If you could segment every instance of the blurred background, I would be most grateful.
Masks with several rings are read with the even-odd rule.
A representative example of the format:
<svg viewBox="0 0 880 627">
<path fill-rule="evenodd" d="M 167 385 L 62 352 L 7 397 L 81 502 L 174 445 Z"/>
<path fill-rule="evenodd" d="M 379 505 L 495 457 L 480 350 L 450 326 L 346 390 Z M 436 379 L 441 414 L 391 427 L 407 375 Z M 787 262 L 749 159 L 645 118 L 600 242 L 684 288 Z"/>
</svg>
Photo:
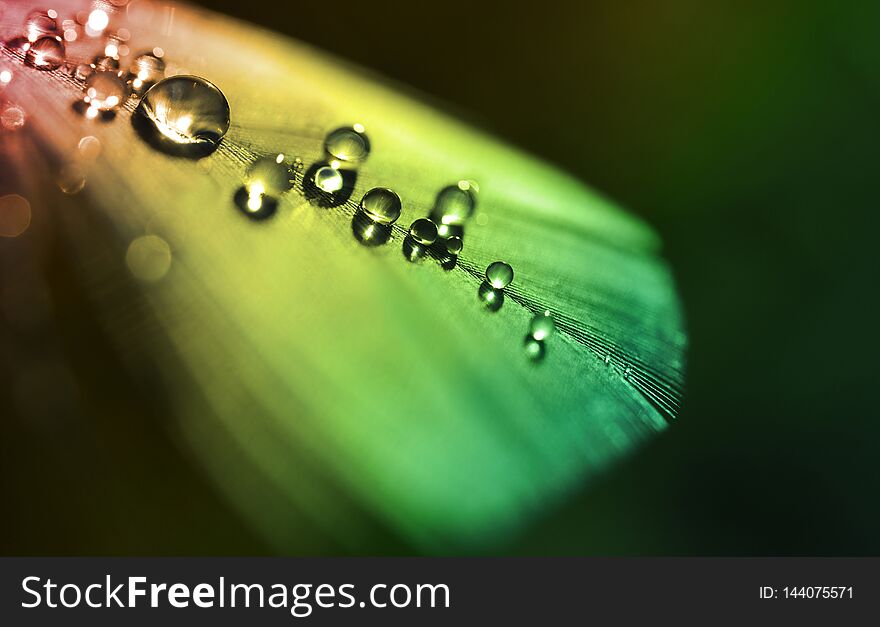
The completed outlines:
<svg viewBox="0 0 880 627">
<path fill-rule="evenodd" d="M 683 411 L 670 431 L 588 487 L 563 509 L 550 511 L 508 552 L 578 554 L 878 554 L 880 416 L 867 392 L 876 378 L 876 203 L 880 38 L 880 6 L 875 3 L 590 1 L 555 5 L 521 1 L 410 3 L 382 0 L 365 3 L 280 3 L 274 0 L 213 0 L 203 5 L 303 40 L 389 78 L 577 176 L 647 220 L 661 235 L 685 305 L 690 341 L 687 393 Z M 128 457 L 111 460 L 120 474 L 90 476 L 95 493 L 87 496 L 57 478 L 76 450 L 76 441 L 55 444 L 56 449 L 14 447 L 15 430 L 4 433 L 3 493 L 28 515 L 16 515 L 2 540 L 4 553 L 218 553 L 265 553 L 271 550 L 194 476 L 145 416 L 133 416 L 127 428 L 141 451 L 167 451 L 163 477 L 137 473 L 146 460 Z M 109 391 L 100 401 L 110 416 L 129 394 L 122 379 L 99 382 Z M 315 528 L 300 531 L 317 552 L 338 550 Z M 20 459 L 38 459 L 27 481 L 16 482 L 11 467 Z M 408 551 L 378 531 L 374 542 L 391 553 Z M 44 494 L 31 493 L 45 474 Z M 176 525 L 168 511 L 189 524 Z M 80 338 L 84 346 L 101 338 Z"/>
</svg>

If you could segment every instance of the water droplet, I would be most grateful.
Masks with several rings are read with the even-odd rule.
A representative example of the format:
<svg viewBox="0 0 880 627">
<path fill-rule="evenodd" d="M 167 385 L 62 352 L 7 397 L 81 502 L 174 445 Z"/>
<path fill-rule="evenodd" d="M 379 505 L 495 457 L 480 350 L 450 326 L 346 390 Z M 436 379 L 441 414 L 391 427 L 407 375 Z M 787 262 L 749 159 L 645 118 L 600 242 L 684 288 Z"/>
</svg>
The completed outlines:
<svg viewBox="0 0 880 627">
<path fill-rule="evenodd" d="M 10 238 L 19 236 L 29 227 L 31 220 L 31 208 L 29 202 L 22 196 L 15 194 L 10 194 L 0 197 L 0 237 L 5 237 Z"/>
<path fill-rule="evenodd" d="M 340 191 L 344 185 L 344 181 L 341 173 L 335 168 L 328 166 L 323 166 L 316 171 L 313 179 L 315 186 L 320 190 L 326 193 L 331 194 Z"/>
<path fill-rule="evenodd" d="M 230 120 L 229 106 L 224 94 L 214 85 L 201 77 L 180 75 L 161 80 L 143 95 L 131 121 L 142 138 L 156 148 L 173 155 L 196 158 L 205 156 L 216 150 L 229 128 Z"/>
<path fill-rule="evenodd" d="M 276 157 L 262 157 L 255 160 L 250 167 L 245 178 L 245 183 L 238 191 L 235 196 L 236 203 L 245 214 L 254 219 L 265 219 L 274 214 L 277 209 L 278 202 L 277 195 L 288 191 L 291 186 L 291 174 L 288 168 L 283 162 L 283 154 Z"/>
<path fill-rule="evenodd" d="M 170 268 L 172 260 L 172 255 L 170 247 L 164 239 L 155 235 L 146 235 L 137 238 L 130 243 L 125 256 L 127 266 L 134 277 L 145 282 L 155 282 L 165 276 Z"/>
<path fill-rule="evenodd" d="M 497 289 L 504 289 L 511 283 L 514 277 L 513 270 L 510 265 L 502 261 L 497 261 L 490 264 L 486 269 L 485 275 L 487 282 Z"/>
<path fill-rule="evenodd" d="M 447 252 L 452 255 L 457 256 L 460 254 L 463 248 L 463 241 L 460 237 L 456 236 L 452 236 L 447 238 L 445 242 Z"/>
<path fill-rule="evenodd" d="M 100 112 L 115 111 L 127 96 L 127 89 L 125 84 L 119 76 L 112 72 L 98 71 L 89 76 L 85 82 L 83 89 L 84 93 L 83 100 L 89 108 Z"/>
<path fill-rule="evenodd" d="M 436 223 L 447 225 L 463 225 L 473 214 L 476 204 L 476 198 L 474 190 L 469 181 L 460 181 L 457 185 L 453 185 L 443 188 L 437 195 L 431 217 Z"/>
<path fill-rule="evenodd" d="M 369 156 L 370 148 L 370 141 L 359 124 L 357 128 L 349 127 L 338 128 L 328 134 L 325 139 L 325 149 L 330 162 L 338 162 L 337 167 L 355 167 Z"/>
<path fill-rule="evenodd" d="M 361 200 L 360 205 L 361 211 L 368 217 L 375 222 L 384 225 L 389 225 L 394 223 L 400 215 L 402 203 L 398 195 L 392 190 L 385 188 L 375 188 L 368 191 Z"/>
<path fill-rule="evenodd" d="M 67 194 L 76 194 L 82 190 L 86 183 L 86 178 L 84 170 L 79 166 L 75 164 L 67 164 L 61 168 L 57 182 L 61 190 Z"/>
<path fill-rule="evenodd" d="M 6 130 L 11 131 L 15 131 L 24 126 L 26 119 L 25 111 L 20 106 L 13 104 L 5 104 L 0 111 L 0 125 Z"/>
<path fill-rule="evenodd" d="M 390 239 L 392 231 L 392 224 L 384 224 L 375 221 L 363 211 L 358 210 L 352 218 L 352 231 L 354 236 L 357 241 L 366 246 L 372 247 L 386 244 Z"/>
<path fill-rule="evenodd" d="M 542 341 L 547 339 L 554 331 L 556 327 L 555 322 L 549 310 L 534 316 L 531 321 L 530 326 L 530 335 L 536 340 Z"/>
<path fill-rule="evenodd" d="M 524 337 L 524 349 L 527 357 L 534 362 L 540 361 L 544 358 L 546 351 L 545 343 L 542 341 L 537 339 L 530 335 Z"/>
<path fill-rule="evenodd" d="M 40 10 L 36 10 L 29 13 L 24 20 L 25 36 L 30 42 L 34 42 L 41 37 L 49 35 L 57 35 L 59 30 L 57 20 L 45 11 Z"/>
<path fill-rule="evenodd" d="M 424 246 L 431 246 L 438 238 L 437 227 L 434 222 L 426 218 L 419 218 L 412 223 L 409 230 L 409 235 L 415 242 Z"/>
<path fill-rule="evenodd" d="M 78 149 L 84 160 L 91 161 L 99 156 L 102 147 L 100 142 L 95 136 L 84 136 L 78 143 Z"/>
<path fill-rule="evenodd" d="M 95 72 L 95 68 L 94 68 L 89 64 L 78 64 L 74 66 L 71 73 L 74 78 L 80 81 L 84 81 Z"/>
<path fill-rule="evenodd" d="M 151 53 L 144 53 L 135 58 L 132 63 L 129 70 L 128 79 L 132 92 L 139 96 L 145 92 L 164 77 L 165 69 L 165 63 L 163 60 Z"/>
<path fill-rule="evenodd" d="M 234 196 L 235 203 L 242 212 L 249 217 L 255 220 L 264 220 L 274 215 L 277 210 L 278 200 L 276 197 L 264 193 L 260 187 L 252 187 L 240 186 Z"/>
<path fill-rule="evenodd" d="M 416 241 L 409 233 L 403 240 L 402 249 L 403 254 L 406 259 L 411 262 L 416 262 L 424 258 L 428 252 L 428 246 L 422 244 Z"/>
<path fill-rule="evenodd" d="M 93 58 L 91 65 L 94 70 L 98 72 L 110 72 L 115 73 L 119 72 L 120 66 L 119 60 L 110 56 L 100 55 Z"/>
<path fill-rule="evenodd" d="M 485 281 L 481 283 L 478 289 L 478 297 L 483 304 L 489 311 L 494 312 L 498 311 L 502 307 L 505 298 L 503 290 L 497 289 Z"/>
<path fill-rule="evenodd" d="M 5 70 L 0 71 L 0 90 L 12 81 L 13 75 L 11 71 L 3 69 Z"/>
<path fill-rule="evenodd" d="M 55 70 L 63 64 L 65 59 L 65 49 L 64 44 L 61 38 L 56 36 L 44 36 L 37 39 L 31 44 L 26 53 L 25 58 L 25 63 L 33 68 L 44 71 L 48 71 Z"/>
</svg>

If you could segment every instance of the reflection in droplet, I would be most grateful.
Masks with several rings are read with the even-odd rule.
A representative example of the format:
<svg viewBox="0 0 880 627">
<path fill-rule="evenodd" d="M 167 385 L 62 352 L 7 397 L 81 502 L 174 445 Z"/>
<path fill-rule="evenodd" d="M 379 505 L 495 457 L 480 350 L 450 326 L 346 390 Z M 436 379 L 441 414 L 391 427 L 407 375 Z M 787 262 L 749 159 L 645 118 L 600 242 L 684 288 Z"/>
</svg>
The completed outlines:
<svg viewBox="0 0 880 627">
<path fill-rule="evenodd" d="M 398 218 L 401 212 L 401 201 L 398 195 L 392 190 L 385 188 L 373 188 L 364 194 L 360 203 L 360 208 L 362 212 L 372 220 L 380 224 L 387 225 L 393 224 Z"/>
<path fill-rule="evenodd" d="M 328 134 L 325 139 L 325 147 L 327 158 L 331 163 L 336 162 L 336 167 L 350 168 L 355 167 L 366 159 L 370 151 L 370 143 L 360 124 L 355 127 L 344 127 L 336 129 Z"/>
<path fill-rule="evenodd" d="M 458 184 L 449 186 L 441 190 L 437 196 L 430 216 L 436 223 L 447 225 L 463 225 L 473 214 L 476 204 L 475 187 L 468 181 L 459 181 Z"/>
<path fill-rule="evenodd" d="M 130 243 L 125 256 L 127 266 L 134 277 L 145 282 L 153 282 L 157 281 L 166 275 L 171 266 L 172 260 L 171 249 L 165 240 L 155 235 L 146 235 L 137 238 Z"/>
<path fill-rule="evenodd" d="M 430 246 L 436 241 L 438 236 L 436 224 L 427 218 L 419 218 L 412 223 L 409 230 L 409 235 L 415 242 L 424 246 Z"/>
<path fill-rule="evenodd" d="M 464 234 L 464 227 L 461 225 L 452 225 L 439 223 L 437 227 L 438 229 L 438 237 L 442 239 L 447 239 L 453 237 L 457 237 L 463 240 Z"/>
<path fill-rule="evenodd" d="M 220 90 L 210 82 L 200 77 L 181 75 L 165 79 L 157 83 L 145 93 L 132 117 L 132 123 L 143 139 L 159 150 L 175 155 L 196 158 L 205 156 L 216 150 L 229 128 L 230 114 L 228 102 Z"/>
<path fill-rule="evenodd" d="M 484 280 L 478 288 L 478 298 L 490 312 L 496 312 L 502 307 L 505 298 L 503 290 L 496 289 Z"/>
<path fill-rule="evenodd" d="M 445 244 L 447 252 L 452 255 L 458 256 L 461 252 L 463 248 L 463 240 L 457 236 L 453 236 L 446 239 Z"/>
<path fill-rule="evenodd" d="M 376 246 L 383 245 L 389 241 L 392 232 L 392 228 L 390 224 L 384 224 L 374 221 L 364 211 L 358 210 L 352 218 L 352 232 L 357 241 L 366 246 Z"/>
<path fill-rule="evenodd" d="M 524 349 L 527 357 L 531 360 L 536 362 L 540 361 L 544 358 L 546 351 L 545 343 L 531 335 L 526 335 L 524 339 Z"/>
<path fill-rule="evenodd" d="M 497 289 L 504 289 L 511 283 L 514 277 L 514 273 L 512 267 L 504 261 L 497 261 L 490 264 L 487 268 L 485 273 L 486 281 Z"/>
<path fill-rule="evenodd" d="M 59 30 L 57 21 L 54 17 L 50 16 L 48 12 L 40 10 L 34 10 L 27 15 L 24 22 L 25 36 L 30 42 L 34 42 L 41 37 L 49 35 L 57 35 Z"/>
<path fill-rule="evenodd" d="M 0 125 L 6 130 L 11 131 L 15 131 L 24 126 L 26 119 L 26 115 L 24 111 L 20 106 L 13 104 L 0 105 Z"/>
<path fill-rule="evenodd" d="M 64 44 L 61 38 L 56 36 L 44 36 L 39 38 L 31 44 L 26 53 L 25 58 L 25 63 L 30 66 L 43 71 L 48 71 L 55 70 L 63 64 L 65 59 L 65 49 Z"/>
<path fill-rule="evenodd" d="M 548 309 L 543 312 L 535 315 L 531 320 L 529 334 L 535 339 L 541 341 L 546 340 L 555 330 L 556 326 L 553 317 Z"/>
<path fill-rule="evenodd" d="M 74 78 L 80 81 L 84 81 L 95 72 L 95 68 L 88 64 L 83 63 L 74 66 L 71 73 Z"/>
<path fill-rule="evenodd" d="M 10 238 L 19 236 L 26 231 L 30 224 L 31 218 L 31 208 L 29 202 L 22 196 L 15 194 L 11 194 L 0 197 L 0 237 L 5 237 Z"/>
<path fill-rule="evenodd" d="M 85 81 L 83 101 L 87 104 L 89 108 L 101 112 L 112 111 L 119 107 L 127 95 L 127 89 L 121 78 L 114 72 L 99 71 L 94 73 Z"/>
<path fill-rule="evenodd" d="M 93 136 L 86 136 L 81 138 L 78 144 L 78 150 L 83 159 L 90 161 L 96 159 L 100 154 L 102 146 L 99 140 Z"/>
<path fill-rule="evenodd" d="M 84 170 L 78 164 L 66 164 L 60 170 L 57 182 L 61 190 L 67 194 L 75 194 L 82 190 L 86 182 L 86 178 Z"/>
<path fill-rule="evenodd" d="M 305 172 L 302 178 L 302 187 L 305 197 L 314 205 L 321 207 L 337 207 L 343 204 L 350 198 L 355 186 L 357 178 L 357 170 L 340 170 L 326 163 L 315 163 Z"/>
<path fill-rule="evenodd" d="M 131 89 L 133 93 L 139 96 L 145 92 L 164 77 L 165 67 L 165 62 L 152 53 L 145 53 L 140 55 L 133 60 L 129 70 L 128 81 Z"/>
</svg>

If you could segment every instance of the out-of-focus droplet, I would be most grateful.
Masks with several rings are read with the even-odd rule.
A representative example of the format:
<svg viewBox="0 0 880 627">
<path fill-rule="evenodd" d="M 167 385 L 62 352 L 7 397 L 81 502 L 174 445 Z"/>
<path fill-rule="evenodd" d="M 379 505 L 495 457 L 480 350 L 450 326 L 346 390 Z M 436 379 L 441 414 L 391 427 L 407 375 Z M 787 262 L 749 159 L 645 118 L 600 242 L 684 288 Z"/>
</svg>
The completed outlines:
<svg viewBox="0 0 880 627">
<path fill-rule="evenodd" d="M 195 158 L 204 156 L 216 150 L 229 128 L 230 122 L 230 110 L 225 95 L 214 85 L 201 77 L 181 75 L 164 79 L 156 84 L 144 94 L 132 118 L 132 123 L 144 139 L 154 147 L 170 154 Z"/>
<path fill-rule="evenodd" d="M 109 24 L 109 16 L 106 11 L 100 9 L 96 9 L 89 13 L 86 23 L 87 33 L 91 36 L 95 36 L 102 33 L 106 29 Z"/>
<path fill-rule="evenodd" d="M 289 169 L 283 161 L 283 154 L 280 162 L 277 157 L 262 157 L 255 160 L 251 165 L 246 175 L 245 187 L 260 187 L 264 193 L 279 194 L 288 191 L 291 186 L 291 174 Z"/>
<path fill-rule="evenodd" d="M 118 73 L 120 68 L 119 60 L 110 56 L 104 55 L 97 55 L 92 61 L 91 65 L 93 69 L 99 72 L 109 72 Z"/>
<path fill-rule="evenodd" d="M 463 241 L 460 237 L 456 236 L 452 236 L 445 240 L 445 244 L 447 252 L 452 255 L 457 256 L 460 254 L 463 248 Z"/>
<path fill-rule="evenodd" d="M 78 64 L 74 66 L 71 73 L 74 78 L 80 81 L 84 81 L 95 72 L 95 68 L 88 64 Z"/>
<path fill-rule="evenodd" d="M 360 208 L 366 216 L 373 221 L 380 224 L 387 225 L 393 224 L 400 216 L 402 204 L 398 195 L 392 190 L 385 188 L 373 188 L 364 194 L 360 203 Z"/>
<path fill-rule="evenodd" d="M 31 220 L 31 208 L 29 202 L 23 197 L 17 194 L 10 194 L 0 197 L 0 236 L 10 238 L 17 237 L 26 231 L 30 224 Z"/>
<path fill-rule="evenodd" d="M 164 77 L 165 69 L 165 63 L 163 60 L 151 53 L 144 53 L 135 58 L 132 63 L 129 70 L 128 79 L 132 92 L 137 95 L 141 95 Z"/>
<path fill-rule="evenodd" d="M 490 264 L 487 268 L 485 274 L 486 280 L 490 285 L 496 289 L 504 289 L 513 281 L 514 275 L 512 267 L 504 261 L 497 261 Z"/>
<path fill-rule="evenodd" d="M 64 41 L 69 43 L 74 41 L 78 38 L 78 34 L 75 29 L 69 28 L 71 29 L 65 29 L 63 33 L 63 37 Z"/>
<path fill-rule="evenodd" d="M 134 277 L 144 282 L 156 282 L 166 275 L 172 264 L 172 255 L 170 247 L 164 239 L 155 235 L 146 235 L 137 238 L 130 243 L 125 256 L 127 266 Z"/>
<path fill-rule="evenodd" d="M 478 297 L 487 310 L 492 312 L 496 312 L 502 307 L 505 298 L 503 290 L 497 289 L 485 281 L 481 283 L 478 289 Z"/>
<path fill-rule="evenodd" d="M 78 151 L 84 160 L 91 161 L 97 158 L 100 154 L 102 148 L 99 140 L 93 136 L 86 136 L 81 138 L 78 144 Z"/>
<path fill-rule="evenodd" d="M 361 125 L 354 127 L 344 127 L 336 129 L 328 134 L 325 139 L 325 149 L 330 163 L 337 162 L 336 167 L 350 168 L 355 167 L 368 157 L 370 150 L 370 143 Z"/>
<path fill-rule="evenodd" d="M 524 339 L 524 350 L 527 357 L 534 362 L 540 361 L 545 357 L 546 349 L 544 341 L 537 339 L 531 335 L 527 335 Z"/>
<path fill-rule="evenodd" d="M 10 70 L 2 70 L 0 73 L 0 88 L 1 88 L 10 83 L 12 79 L 13 75 Z"/>
<path fill-rule="evenodd" d="M 83 101 L 88 104 L 89 108 L 102 112 L 115 110 L 123 102 L 127 95 L 127 89 L 121 78 L 113 72 L 99 72 L 93 74 L 85 81 Z"/>
<path fill-rule="evenodd" d="M 556 327 L 555 322 L 549 310 L 543 312 L 535 315 L 530 322 L 530 326 L 529 333 L 535 340 L 544 341 L 554 332 Z"/>
<path fill-rule="evenodd" d="M 328 166 L 322 166 L 314 173 L 314 185 L 320 190 L 327 193 L 334 193 L 339 191 L 343 188 L 344 180 L 342 174 L 335 168 Z"/>
<path fill-rule="evenodd" d="M 0 105 L 0 124 L 6 131 L 15 131 L 24 126 L 26 119 L 26 115 L 24 111 L 20 106 L 13 104 Z"/>
<path fill-rule="evenodd" d="M 44 71 L 49 71 L 54 70 L 61 66 L 65 60 L 65 47 L 61 38 L 56 36 L 43 36 L 35 40 L 28 49 L 25 55 L 25 63 L 33 68 Z"/>
<path fill-rule="evenodd" d="M 86 176 L 84 170 L 78 164 L 66 164 L 60 170 L 57 182 L 61 190 L 67 194 L 75 194 L 81 191 L 86 183 Z"/>
<path fill-rule="evenodd" d="M 436 241 L 438 236 L 436 224 L 427 218 L 419 218 L 412 223 L 409 230 L 409 234 L 415 242 L 424 246 L 430 246 Z"/>
<path fill-rule="evenodd" d="M 24 22 L 25 36 L 30 42 L 34 42 L 38 39 L 44 36 L 58 35 L 59 31 L 57 21 L 54 17 L 50 16 L 48 12 L 40 10 L 36 10 L 30 12 L 26 17 Z"/>
<path fill-rule="evenodd" d="M 473 214 L 476 204 L 475 189 L 469 181 L 460 181 L 455 185 L 451 185 L 442 189 L 437 196 L 430 216 L 439 224 L 448 225 L 463 225 Z"/>
</svg>

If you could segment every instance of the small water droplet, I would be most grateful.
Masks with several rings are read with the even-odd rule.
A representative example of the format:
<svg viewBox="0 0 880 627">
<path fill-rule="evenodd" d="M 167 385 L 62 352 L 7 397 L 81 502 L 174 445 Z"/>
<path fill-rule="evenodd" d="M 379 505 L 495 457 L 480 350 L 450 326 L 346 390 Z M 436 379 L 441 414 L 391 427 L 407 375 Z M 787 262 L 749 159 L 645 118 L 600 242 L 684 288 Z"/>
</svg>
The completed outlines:
<svg viewBox="0 0 880 627">
<path fill-rule="evenodd" d="M 321 207 L 337 207 L 349 200 L 356 184 L 357 178 L 357 172 L 353 169 L 338 169 L 324 162 L 313 163 L 302 176 L 302 187 L 304 195 L 313 205 Z"/>
<path fill-rule="evenodd" d="M 366 246 L 372 247 L 386 244 L 390 239 L 392 231 L 392 224 L 385 224 L 375 221 L 362 210 L 358 210 L 352 218 L 352 231 L 354 236 L 357 241 Z"/>
<path fill-rule="evenodd" d="M 132 92 L 139 96 L 144 93 L 164 77 L 165 69 L 165 62 L 153 53 L 143 53 L 134 59 L 129 69 L 128 82 L 131 87 Z"/>
<path fill-rule="evenodd" d="M 514 273 L 512 267 L 504 261 L 497 261 L 490 264 L 486 269 L 485 275 L 486 281 L 496 289 L 504 289 L 511 283 L 514 277 Z"/>
<path fill-rule="evenodd" d="M 35 40 L 27 50 L 25 57 L 25 63 L 33 68 L 44 71 L 48 71 L 55 70 L 63 64 L 65 59 L 65 49 L 64 44 L 61 38 L 56 36 L 43 36 Z"/>
<path fill-rule="evenodd" d="M 447 238 L 445 242 L 447 252 L 452 255 L 457 256 L 460 254 L 463 248 L 463 241 L 461 237 L 456 236 L 452 236 Z"/>
<path fill-rule="evenodd" d="M 478 298 L 490 312 L 496 312 L 502 307 L 505 298 L 503 290 L 497 289 L 485 281 L 481 283 L 478 289 Z"/>
<path fill-rule="evenodd" d="M 274 214 L 277 208 L 278 200 L 277 196 L 289 190 L 291 186 L 291 174 L 287 166 L 283 162 L 283 154 L 276 157 L 262 157 L 255 160 L 251 165 L 245 177 L 245 183 L 238 191 L 235 196 L 236 203 L 245 214 L 254 219 L 264 219 Z"/>
<path fill-rule="evenodd" d="M 452 225 L 463 225 L 473 214 L 476 204 L 476 197 L 474 189 L 468 181 L 461 181 L 456 185 L 451 185 L 444 188 L 437 195 L 431 217 L 437 224 Z"/>
<path fill-rule="evenodd" d="M 392 190 L 385 188 L 374 188 L 365 193 L 360 202 L 360 210 L 368 217 L 375 222 L 384 225 L 389 225 L 394 223 L 400 216 L 402 204 L 398 195 Z"/>
<path fill-rule="evenodd" d="M 423 246 L 431 246 L 437 240 L 438 234 L 436 224 L 427 218 L 419 218 L 412 223 L 409 230 L 409 236 L 417 243 Z"/>
<path fill-rule="evenodd" d="M 543 360 L 546 352 L 545 343 L 531 335 L 526 335 L 524 339 L 524 349 L 527 357 L 531 360 L 536 362 Z"/>
<path fill-rule="evenodd" d="M 555 322 L 549 310 L 536 314 L 532 319 L 530 325 L 530 335 L 536 340 L 542 341 L 547 339 L 554 331 L 556 327 Z"/>
<path fill-rule="evenodd" d="M 338 169 L 327 166 L 321 166 L 315 173 L 313 180 L 316 187 L 323 192 L 330 194 L 340 191 L 344 185 L 344 180 L 342 175 Z"/>
<path fill-rule="evenodd" d="M 95 72 L 95 68 L 94 68 L 89 64 L 78 64 L 72 68 L 71 75 L 76 79 L 80 81 L 84 81 Z"/>
<path fill-rule="evenodd" d="M 145 93 L 132 117 L 132 122 L 142 138 L 156 148 L 172 155 L 196 158 L 205 156 L 216 150 L 229 128 L 230 122 L 229 106 L 224 94 L 214 85 L 201 77 L 180 75 L 161 80 Z"/>
<path fill-rule="evenodd" d="M 20 106 L 13 104 L 5 104 L 0 109 L 0 125 L 6 130 L 11 131 L 15 131 L 24 126 L 26 119 L 26 115 L 24 111 Z"/>
<path fill-rule="evenodd" d="M 84 94 L 83 100 L 89 108 L 101 112 L 107 112 L 116 110 L 128 95 L 126 85 L 116 73 L 105 71 L 99 71 L 94 73 L 86 79 L 83 89 Z"/>
<path fill-rule="evenodd" d="M 98 157 L 101 151 L 101 143 L 95 136 L 86 136 L 81 138 L 78 144 L 78 149 L 84 160 L 92 161 Z"/>
<path fill-rule="evenodd" d="M 41 37 L 49 35 L 57 35 L 59 31 L 57 20 L 54 17 L 50 16 L 48 12 L 40 10 L 34 10 L 29 13 L 24 20 L 25 36 L 29 41 L 34 42 Z"/>
<path fill-rule="evenodd" d="M 424 258 L 428 253 L 428 246 L 422 244 L 416 241 L 409 233 L 404 239 L 402 245 L 402 251 L 405 258 L 411 262 L 417 262 Z"/>
<path fill-rule="evenodd" d="M 110 56 L 103 55 L 99 55 L 93 58 L 91 65 L 94 70 L 98 72 L 111 72 L 115 73 L 119 72 L 120 64 L 118 59 Z"/>
<path fill-rule="evenodd" d="M 328 134 L 325 139 L 325 145 L 328 161 L 337 162 L 337 167 L 347 168 L 356 167 L 368 157 L 370 150 L 370 143 L 362 126 L 358 125 L 358 128 L 350 127 L 344 127 L 336 129 Z"/>
<path fill-rule="evenodd" d="M 156 282 L 166 275 L 172 264 L 172 255 L 170 247 L 164 239 L 155 235 L 146 235 L 137 238 L 131 242 L 126 252 L 126 264 L 134 277 L 144 282 Z"/>
</svg>

